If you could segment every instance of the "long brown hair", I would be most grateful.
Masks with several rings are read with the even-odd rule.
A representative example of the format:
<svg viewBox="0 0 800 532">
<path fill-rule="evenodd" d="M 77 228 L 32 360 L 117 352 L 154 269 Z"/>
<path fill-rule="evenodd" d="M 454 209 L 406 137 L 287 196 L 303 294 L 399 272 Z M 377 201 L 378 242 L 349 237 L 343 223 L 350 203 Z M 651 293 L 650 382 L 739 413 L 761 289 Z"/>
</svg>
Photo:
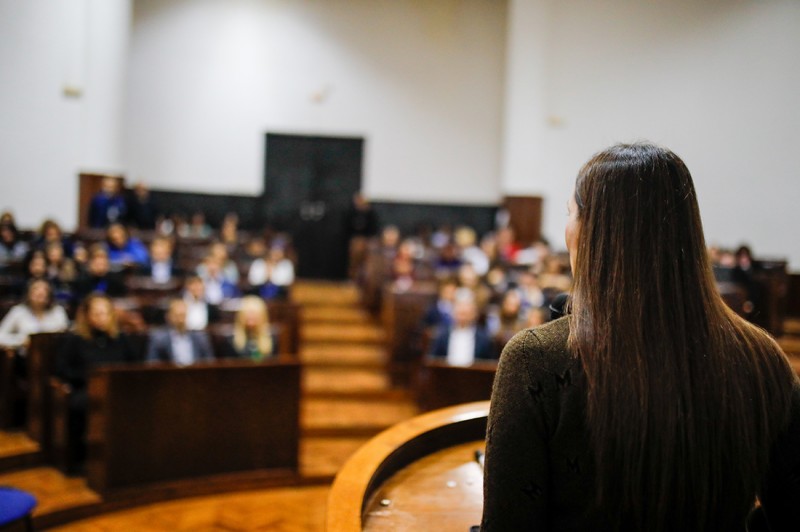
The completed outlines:
<svg viewBox="0 0 800 532">
<path fill-rule="evenodd" d="M 770 445 L 787 421 L 793 373 L 780 348 L 767 334 L 737 317 L 719 297 L 708 260 L 692 176 L 681 159 L 668 150 L 649 144 L 617 145 L 596 155 L 579 171 L 575 192 L 580 227 L 577 243 L 569 345 L 581 360 L 588 382 L 587 419 L 597 471 L 597 501 L 619 528 L 654 531 L 669 530 L 741 530 L 768 464 Z"/>
</svg>

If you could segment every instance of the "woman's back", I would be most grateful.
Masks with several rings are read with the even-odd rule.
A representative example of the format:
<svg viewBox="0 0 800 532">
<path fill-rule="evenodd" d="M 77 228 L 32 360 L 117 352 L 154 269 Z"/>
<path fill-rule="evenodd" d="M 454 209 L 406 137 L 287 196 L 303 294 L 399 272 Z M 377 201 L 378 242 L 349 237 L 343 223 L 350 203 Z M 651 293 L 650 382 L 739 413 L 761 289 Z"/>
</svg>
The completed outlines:
<svg viewBox="0 0 800 532">
<path fill-rule="evenodd" d="M 798 382 L 779 347 L 764 332 L 744 322 L 725 307 L 716 290 L 708 262 L 694 188 L 688 169 L 674 153 L 651 145 L 619 145 L 596 155 L 580 171 L 571 203 L 566 235 L 575 280 L 569 318 L 559 325 L 558 341 L 544 348 L 538 333 L 529 333 L 526 343 L 512 342 L 509 360 L 565 358 L 574 362 L 568 370 L 558 365 L 530 376 L 526 399 L 512 375 L 500 370 L 493 398 L 487 454 L 486 529 L 510 529 L 489 524 L 503 506 L 491 492 L 506 482 L 496 471 L 507 466 L 502 458 L 493 465 L 491 455 L 512 456 L 527 445 L 521 440 L 495 441 L 510 423 L 515 431 L 529 430 L 538 415 L 544 421 L 534 432 L 546 444 L 545 467 L 534 472 L 546 485 L 525 492 L 542 495 L 546 528 L 578 508 L 559 507 L 562 464 L 590 472 L 590 485 L 581 485 L 584 500 L 609 527 L 627 530 L 741 530 L 770 464 L 770 453 L 788 422 Z M 571 448 L 586 450 L 590 458 L 558 454 Z M 503 403 L 518 408 L 527 401 L 529 407 L 510 417 Z M 565 427 L 573 427 L 561 441 L 552 440 Z M 536 413 L 546 403 L 547 410 Z"/>
</svg>

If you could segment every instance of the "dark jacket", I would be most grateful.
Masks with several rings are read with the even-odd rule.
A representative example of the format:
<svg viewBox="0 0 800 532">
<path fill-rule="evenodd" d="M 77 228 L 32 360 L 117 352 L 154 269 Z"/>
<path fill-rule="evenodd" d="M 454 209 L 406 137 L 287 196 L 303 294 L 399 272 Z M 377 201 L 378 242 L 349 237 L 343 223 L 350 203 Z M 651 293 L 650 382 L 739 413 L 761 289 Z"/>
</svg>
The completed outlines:
<svg viewBox="0 0 800 532">
<path fill-rule="evenodd" d="M 494 360 L 490 338 L 484 327 L 476 324 L 475 331 L 475 347 L 474 356 L 475 360 Z M 446 359 L 448 354 L 451 327 L 442 327 L 434 340 L 432 348 L 430 351 L 430 357 L 437 358 Z"/>
<path fill-rule="evenodd" d="M 172 348 L 171 329 L 166 328 L 154 330 L 150 333 L 146 358 L 149 361 L 176 362 Z M 213 359 L 214 355 L 208 335 L 202 331 L 186 331 L 193 349 L 193 362 Z"/>
</svg>

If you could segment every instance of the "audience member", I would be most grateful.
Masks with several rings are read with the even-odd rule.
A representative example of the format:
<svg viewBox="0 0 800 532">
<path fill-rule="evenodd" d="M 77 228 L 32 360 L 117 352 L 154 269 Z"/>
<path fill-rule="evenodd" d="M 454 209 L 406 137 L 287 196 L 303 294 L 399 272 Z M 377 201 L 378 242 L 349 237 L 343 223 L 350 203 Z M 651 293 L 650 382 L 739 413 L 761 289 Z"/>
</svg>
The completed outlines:
<svg viewBox="0 0 800 532">
<path fill-rule="evenodd" d="M 120 181 L 116 178 L 110 177 L 106 177 L 102 180 L 101 189 L 91 200 L 89 211 L 89 226 L 93 228 L 105 228 L 112 223 L 121 222 L 125 220 L 127 213 L 127 207 L 124 199 L 120 192 Z"/>
<path fill-rule="evenodd" d="M 499 306 L 492 309 L 487 317 L 487 329 L 492 337 L 500 338 L 507 341 L 525 326 L 524 319 L 526 315 L 523 309 L 522 299 L 518 290 L 509 290 L 504 295 Z M 529 312 L 535 310 L 530 308 Z"/>
<path fill-rule="evenodd" d="M 90 370 L 101 365 L 135 361 L 137 357 L 130 340 L 126 335 L 119 332 L 116 315 L 111 300 L 105 295 L 97 293 L 88 296 L 80 305 L 76 317 L 75 332 L 66 337 L 57 356 L 56 367 L 56 375 L 71 386 L 72 392 L 69 398 L 69 434 L 70 448 L 73 453 L 69 460 L 74 464 L 82 463 L 85 457 L 85 449 L 84 438 L 86 426 L 86 414 L 88 402 L 87 383 Z"/>
<path fill-rule="evenodd" d="M 209 238 L 212 236 L 212 229 L 206 222 L 205 214 L 201 211 L 199 211 L 192 214 L 190 223 L 182 226 L 182 230 L 177 234 L 184 238 L 196 238 L 200 239 Z"/>
<path fill-rule="evenodd" d="M 239 219 L 237 214 L 232 212 L 228 212 L 223 219 L 220 230 L 220 242 L 224 244 L 229 254 L 234 254 L 237 250 L 240 243 L 240 239 L 238 227 Z"/>
<path fill-rule="evenodd" d="M 283 246 L 272 246 L 266 257 L 257 259 L 252 263 L 248 275 L 248 281 L 257 291 L 258 295 L 267 300 L 288 298 L 289 290 L 295 279 L 294 264 L 285 257 Z"/>
<path fill-rule="evenodd" d="M 485 328 L 478 323 L 478 309 L 474 299 L 468 297 L 457 297 L 454 307 L 452 326 L 442 328 L 433 343 L 430 355 L 433 359 L 443 360 L 454 366 L 469 366 L 478 360 L 492 360 L 491 340 Z"/>
<path fill-rule="evenodd" d="M 21 240 L 19 233 L 15 225 L 8 223 L 0 224 L 0 268 L 8 264 L 16 262 L 21 262 L 25 257 L 28 252 L 29 248 L 28 244 Z"/>
<path fill-rule="evenodd" d="M 229 351 L 228 356 L 243 358 L 259 361 L 274 356 L 277 352 L 277 340 L 273 337 L 270 326 L 267 306 L 263 299 L 256 296 L 244 296 L 241 301 L 241 306 L 235 319 L 233 336 L 229 340 L 228 345 Z"/>
<path fill-rule="evenodd" d="M 438 297 L 436 302 L 428 308 L 423 318 L 423 325 L 428 328 L 435 327 L 448 327 L 452 325 L 453 321 L 453 309 L 458 285 L 456 281 L 452 279 L 445 279 L 439 283 Z"/>
<path fill-rule="evenodd" d="M 217 306 L 209 304 L 206 300 L 205 293 L 205 286 L 203 280 L 197 276 L 193 276 L 186 279 L 183 295 L 183 299 L 187 306 L 187 329 L 192 330 L 203 330 L 210 324 L 217 322 L 219 319 L 219 310 Z"/>
<path fill-rule="evenodd" d="M 363 266 L 366 256 L 369 239 L 377 234 L 378 228 L 378 221 L 376 213 L 366 198 L 360 193 L 356 193 L 353 197 L 352 203 L 346 218 L 346 230 L 349 243 L 349 278 L 355 279 Z"/>
<path fill-rule="evenodd" d="M 46 275 L 53 287 L 56 300 L 66 303 L 71 302 L 74 296 L 74 284 L 78 277 L 78 268 L 73 260 L 65 256 L 64 248 L 61 242 L 53 241 L 48 244 L 45 249 L 45 255 L 47 272 Z"/>
<path fill-rule="evenodd" d="M 74 252 L 74 245 L 71 238 L 64 235 L 62 230 L 58 223 L 51 219 L 47 219 L 42 224 L 40 228 L 36 239 L 33 244 L 33 248 L 44 250 L 49 245 L 53 243 L 60 243 L 63 248 L 65 256 L 69 258 L 73 258 Z"/>
<path fill-rule="evenodd" d="M 462 226 L 456 229 L 454 236 L 455 242 L 461 251 L 461 257 L 464 262 L 472 265 L 474 270 L 478 276 L 483 277 L 488 273 L 490 265 L 489 258 L 484 251 L 476 245 L 477 237 L 473 228 Z"/>
<path fill-rule="evenodd" d="M 130 235 L 128 230 L 122 223 L 112 223 L 107 230 L 107 237 L 106 241 L 108 249 L 108 256 L 109 260 L 112 265 L 125 267 L 130 266 L 139 268 L 146 267 L 149 262 L 148 250 L 140 240 Z"/>
<path fill-rule="evenodd" d="M 187 327 L 188 306 L 183 299 L 174 299 L 170 301 L 166 318 L 167 328 L 152 330 L 149 336 L 148 349 L 146 359 L 150 361 L 171 362 L 183 366 L 192 364 L 199 361 L 210 360 L 214 358 L 210 341 L 206 332 L 198 330 L 192 330 Z"/>
<path fill-rule="evenodd" d="M 25 301 L 12 307 L 0 323 L 0 345 L 19 348 L 26 348 L 31 334 L 42 332 L 55 332 L 65 330 L 70 324 L 65 310 L 56 303 L 51 285 L 45 279 L 34 279 L 28 285 Z"/>
<path fill-rule="evenodd" d="M 158 209 L 146 185 L 141 182 L 139 182 L 134 185 L 132 193 L 129 200 L 128 211 L 128 220 L 134 227 L 144 230 L 154 230 L 156 226 L 156 222 L 158 215 Z"/>
<path fill-rule="evenodd" d="M 94 292 L 99 292 L 107 295 L 110 297 L 122 297 L 126 295 L 127 291 L 122 275 L 118 272 L 111 272 L 109 258 L 105 246 L 99 243 L 92 246 L 89 252 L 89 256 L 86 271 L 80 275 L 75 285 L 75 292 L 78 298 L 80 299 Z"/>
<path fill-rule="evenodd" d="M 532 308 L 544 307 L 547 302 L 544 293 L 539 285 L 538 278 L 535 274 L 529 271 L 522 271 L 518 277 L 518 289 L 520 293 L 523 311 L 527 311 Z"/>
<path fill-rule="evenodd" d="M 238 287 L 224 275 L 220 257 L 209 254 L 205 259 L 202 265 L 202 268 L 198 267 L 198 275 L 202 280 L 205 287 L 205 300 L 210 304 L 215 305 L 219 305 L 224 301 L 238 296 Z"/>
<path fill-rule="evenodd" d="M 212 256 L 219 265 L 222 275 L 230 284 L 237 285 L 239 281 L 239 272 L 238 267 L 234 261 L 230 257 L 228 249 L 224 243 L 220 242 L 213 242 L 209 247 L 207 258 Z M 197 274 L 202 277 L 206 277 L 206 271 L 207 265 L 205 259 L 197 268 Z"/>
<path fill-rule="evenodd" d="M 29 255 L 26 270 L 26 277 L 28 282 L 35 279 L 42 279 L 47 280 L 47 264 L 44 252 L 39 250 L 35 250 Z"/>
<path fill-rule="evenodd" d="M 182 275 L 182 273 L 176 266 L 173 259 L 173 244 L 171 239 L 163 236 L 157 236 L 152 241 L 150 247 L 150 261 L 148 265 L 142 269 L 142 274 L 150 277 L 153 282 L 157 284 L 166 284 L 172 282 L 174 278 Z"/>
</svg>

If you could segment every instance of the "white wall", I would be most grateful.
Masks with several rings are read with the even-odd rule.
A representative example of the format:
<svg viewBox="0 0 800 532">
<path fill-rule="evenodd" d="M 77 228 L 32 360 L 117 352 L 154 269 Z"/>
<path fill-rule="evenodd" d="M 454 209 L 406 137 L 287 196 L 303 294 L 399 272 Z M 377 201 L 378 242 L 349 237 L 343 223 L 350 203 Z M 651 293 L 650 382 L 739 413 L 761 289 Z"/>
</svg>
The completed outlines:
<svg viewBox="0 0 800 532">
<path fill-rule="evenodd" d="M 737 0 L 646 2 L 635 0 L 570 0 L 512 0 L 511 12 L 528 18 L 511 24 L 507 117 L 537 115 L 538 121 L 521 126 L 522 131 L 505 139 L 503 191 L 514 193 L 541 193 L 547 198 L 544 231 L 557 242 L 562 242 L 566 202 L 579 166 L 595 152 L 615 142 L 647 139 L 670 147 L 684 159 L 695 177 L 708 242 L 728 246 L 749 241 L 758 255 L 789 256 L 793 270 L 800 270 L 800 242 L 793 234 L 800 225 L 800 172 L 794 155 L 800 145 L 800 2 L 789 0 Z M 543 89 L 530 90 L 531 79 L 542 75 Z M 541 15 L 547 19 L 546 27 L 536 36 L 525 28 L 542 28 Z M 526 161 L 514 156 L 528 149 L 532 155 Z M 544 45 L 545 64 L 542 68 L 540 47 Z"/>
<path fill-rule="evenodd" d="M 230 0 L 223 2 L 208 0 L 142 0 L 135 2 L 124 140 L 128 174 L 167 188 L 257 195 L 263 188 L 264 134 L 268 132 L 365 136 L 366 140 L 364 191 L 374 199 L 453 203 L 494 203 L 499 197 L 499 185 L 505 45 L 505 2 L 494 0 L 331 0 Z"/>
<path fill-rule="evenodd" d="M 120 128 L 123 79 L 130 14 L 129 0 L 25 0 L 0 0 L 0 143 L 0 209 L 12 208 L 21 227 L 37 226 L 45 217 L 54 217 L 67 228 L 74 228 L 77 220 L 77 174 L 81 169 L 98 170 L 120 170 Z M 81 96 L 69 97 L 64 94 L 65 87 L 77 88 Z"/>
</svg>

